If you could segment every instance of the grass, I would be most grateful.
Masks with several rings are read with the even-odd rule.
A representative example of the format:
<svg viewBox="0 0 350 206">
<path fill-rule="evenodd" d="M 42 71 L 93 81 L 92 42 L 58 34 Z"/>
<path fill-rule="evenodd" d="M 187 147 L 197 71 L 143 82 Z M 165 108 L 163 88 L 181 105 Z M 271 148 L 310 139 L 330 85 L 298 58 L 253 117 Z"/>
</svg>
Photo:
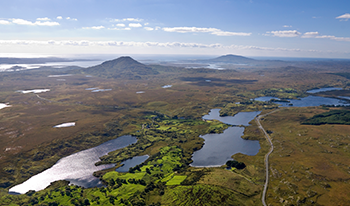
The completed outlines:
<svg viewBox="0 0 350 206">
<path fill-rule="evenodd" d="M 169 188 L 165 194 L 162 199 L 164 204 L 167 205 L 209 205 L 207 206 L 214 205 L 245 205 L 242 200 L 236 197 L 232 191 L 226 190 L 220 187 L 215 186 L 203 185 L 195 185 L 193 186 L 180 186 L 173 188 Z"/>
<path fill-rule="evenodd" d="M 172 186 L 179 185 L 188 177 L 185 175 L 177 175 L 173 176 L 170 180 L 168 180 L 166 184 L 168 186 Z"/>
<path fill-rule="evenodd" d="M 304 120 L 324 112 L 323 107 L 312 107 L 310 108 L 293 108 L 285 109 L 267 116 L 262 122 L 264 128 L 273 131 L 271 136 L 275 149 L 270 158 L 271 175 L 267 197 L 267 203 L 273 205 L 280 205 L 281 201 L 286 204 L 299 204 L 303 202 L 306 204 L 316 203 L 314 204 L 337 205 L 346 205 L 350 200 L 348 196 L 344 195 L 344 191 L 348 191 L 350 186 L 346 180 L 350 178 L 348 166 L 345 166 L 350 164 L 350 151 L 348 147 L 350 143 L 349 136 L 350 128 L 345 125 L 320 125 L 318 126 L 301 124 Z"/>
</svg>

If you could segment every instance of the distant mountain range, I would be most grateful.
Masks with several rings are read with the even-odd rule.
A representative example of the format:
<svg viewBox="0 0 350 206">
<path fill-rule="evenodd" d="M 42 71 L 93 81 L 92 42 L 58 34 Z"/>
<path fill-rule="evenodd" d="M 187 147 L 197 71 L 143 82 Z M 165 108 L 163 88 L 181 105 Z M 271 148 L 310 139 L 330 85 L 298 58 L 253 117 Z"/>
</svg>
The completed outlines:
<svg viewBox="0 0 350 206">
<path fill-rule="evenodd" d="M 81 70 L 83 73 L 101 77 L 114 78 L 133 79 L 133 80 L 138 79 L 142 79 L 143 76 L 150 75 L 154 75 L 158 74 L 158 72 L 150 67 L 147 66 L 135 60 L 130 57 L 124 56 L 126 57 L 121 57 L 116 59 L 104 62 L 102 64 L 95 66 L 87 68 Z"/>
</svg>

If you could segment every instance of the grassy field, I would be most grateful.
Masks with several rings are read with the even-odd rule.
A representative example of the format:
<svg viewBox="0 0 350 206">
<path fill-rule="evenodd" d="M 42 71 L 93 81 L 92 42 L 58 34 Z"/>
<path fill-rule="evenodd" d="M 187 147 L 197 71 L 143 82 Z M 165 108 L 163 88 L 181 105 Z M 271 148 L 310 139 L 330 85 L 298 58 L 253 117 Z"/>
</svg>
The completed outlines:
<svg viewBox="0 0 350 206">
<path fill-rule="evenodd" d="M 348 165 L 350 164 L 348 144 L 350 143 L 349 136 L 350 128 L 345 125 L 305 125 L 301 124 L 305 119 L 310 118 L 317 114 L 325 112 L 322 108 L 316 107 L 311 108 L 288 108 L 272 114 L 266 117 L 262 122 L 263 126 L 267 129 L 273 132 L 271 136 L 275 149 L 270 158 L 271 170 L 270 181 L 267 197 L 267 202 L 272 205 L 310 204 L 329 205 L 347 205 L 350 197 L 346 194 L 350 187 L 348 180 L 350 178 Z"/>
</svg>

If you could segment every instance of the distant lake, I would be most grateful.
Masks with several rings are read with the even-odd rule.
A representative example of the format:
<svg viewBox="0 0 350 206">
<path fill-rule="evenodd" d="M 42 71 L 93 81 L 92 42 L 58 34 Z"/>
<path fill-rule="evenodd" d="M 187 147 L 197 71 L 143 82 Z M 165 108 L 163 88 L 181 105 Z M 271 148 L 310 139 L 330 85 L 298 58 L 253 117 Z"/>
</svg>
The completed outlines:
<svg viewBox="0 0 350 206">
<path fill-rule="evenodd" d="M 89 187 L 101 186 L 102 185 L 98 178 L 92 176 L 93 172 L 113 167 L 114 164 L 95 166 L 95 163 L 99 161 L 99 157 L 105 155 L 109 152 L 125 147 L 129 145 L 138 142 L 135 136 L 125 135 L 112 140 L 106 142 L 98 146 L 85 150 L 75 153 L 69 156 L 65 157 L 61 159 L 54 165 L 50 168 L 32 177 L 23 183 L 13 187 L 8 191 L 11 193 L 18 193 L 23 194 L 30 190 L 34 190 L 36 191 L 44 189 L 52 182 L 59 180 L 66 180 L 70 181 L 70 183 L 88 188 Z"/>
<path fill-rule="evenodd" d="M 244 131 L 244 127 L 230 127 L 222 133 L 218 134 L 208 134 L 201 136 L 204 140 L 204 146 L 199 150 L 195 152 L 192 157 L 193 163 L 191 163 L 191 166 L 198 167 L 212 167 L 224 165 L 228 160 L 232 160 L 231 156 L 237 153 L 240 153 L 248 155 L 255 155 L 259 152 L 260 148 L 259 141 L 249 140 L 245 140 L 241 138 Z M 202 119 L 210 120 L 214 119 L 230 125 L 243 125 L 248 126 L 250 121 L 252 121 L 261 111 L 251 112 L 240 112 L 234 116 L 220 117 L 219 114 L 220 109 L 212 109 L 208 115 L 204 115 Z"/>
<path fill-rule="evenodd" d="M 341 106 L 345 106 L 350 105 L 349 103 L 343 100 L 335 99 L 336 98 L 331 98 L 316 96 L 307 96 L 307 97 L 299 99 L 295 99 L 289 100 L 291 102 L 274 102 L 281 105 L 281 107 L 308 107 L 313 106 L 328 105 Z M 269 101 L 272 99 L 279 99 L 275 97 L 265 96 L 267 97 L 261 97 L 253 99 L 256 101 Z"/>
</svg>

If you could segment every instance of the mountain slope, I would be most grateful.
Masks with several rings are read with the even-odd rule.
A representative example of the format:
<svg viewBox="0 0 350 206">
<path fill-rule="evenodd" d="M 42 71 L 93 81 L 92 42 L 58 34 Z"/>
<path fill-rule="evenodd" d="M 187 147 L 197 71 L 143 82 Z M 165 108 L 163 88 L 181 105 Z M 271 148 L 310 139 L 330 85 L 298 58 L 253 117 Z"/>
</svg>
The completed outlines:
<svg viewBox="0 0 350 206">
<path fill-rule="evenodd" d="M 102 64 L 84 69 L 82 71 L 83 73 L 101 77 L 113 78 L 134 79 L 142 79 L 142 76 L 149 75 L 155 75 L 159 73 L 155 70 L 135 60 L 130 57 L 124 56 L 126 57 L 120 57 L 120 58 L 104 62 Z"/>
</svg>

